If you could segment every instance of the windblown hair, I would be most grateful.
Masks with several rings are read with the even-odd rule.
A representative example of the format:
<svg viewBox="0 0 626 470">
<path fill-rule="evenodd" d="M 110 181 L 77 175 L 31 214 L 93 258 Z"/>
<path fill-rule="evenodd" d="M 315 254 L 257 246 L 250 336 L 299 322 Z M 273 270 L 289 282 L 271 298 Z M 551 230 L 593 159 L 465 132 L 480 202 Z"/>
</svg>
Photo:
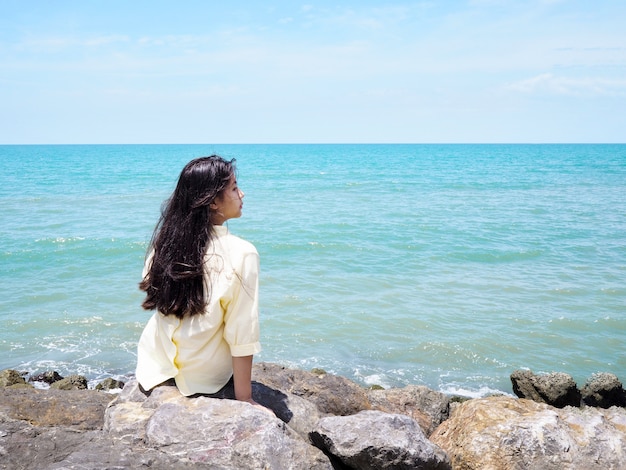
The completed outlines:
<svg viewBox="0 0 626 470">
<path fill-rule="evenodd" d="M 235 160 L 227 161 L 216 155 L 192 160 L 183 168 L 176 187 L 170 198 L 163 205 L 160 219 L 155 228 L 151 244 L 152 260 L 146 275 L 139 285 L 140 289 L 147 293 L 141 307 L 147 310 L 157 310 L 165 315 L 174 315 L 179 318 L 202 313 L 208 301 L 205 297 L 204 274 L 203 262 L 207 247 L 214 234 L 210 206 L 226 187 L 235 171 Z"/>
</svg>

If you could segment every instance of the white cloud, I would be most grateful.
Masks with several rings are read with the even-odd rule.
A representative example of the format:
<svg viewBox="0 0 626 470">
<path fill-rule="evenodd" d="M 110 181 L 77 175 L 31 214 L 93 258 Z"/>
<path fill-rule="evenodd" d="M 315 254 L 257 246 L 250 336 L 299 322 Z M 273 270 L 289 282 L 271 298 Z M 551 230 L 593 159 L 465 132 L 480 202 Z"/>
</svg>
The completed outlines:
<svg viewBox="0 0 626 470">
<path fill-rule="evenodd" d="M 544 73 L 536 76 L 505 85 L 505 89 L 526 94 L 551 94 L 575 96 L 617 96 L 626 97 L 626 80 L 613 79 L 609 79 L 598 77 L 591 77 L 575 78 L 556 76 L 551 73 Z"/>
</svg>

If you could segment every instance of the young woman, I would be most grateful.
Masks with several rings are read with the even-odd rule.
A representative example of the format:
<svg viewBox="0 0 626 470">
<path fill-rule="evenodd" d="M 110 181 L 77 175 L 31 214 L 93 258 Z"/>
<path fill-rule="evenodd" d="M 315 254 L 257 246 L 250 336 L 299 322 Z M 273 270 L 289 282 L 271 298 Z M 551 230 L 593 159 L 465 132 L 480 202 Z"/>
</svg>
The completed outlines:
<svg viewBox="0 0 626 470">
<path fill-rule="evenodd" d="M 166 201 L 149 250 L 140 287 L 147 294 L 142 306 L 148 310 L 156 310 L 143 331 L 138 346 L 137 380 L 144 389 L 148 390 L 172 378 L 183 395 L 204 394 L 250 402 L 255 405 L 251 391 L 251 372 L 253 355 L 259 352 L 258 288 L 259 256 L 253 245 L 231 234 L 223 224 L 229 219 L 241 217 L 244 194 L 237 185 L 234 163 L 215 155 L 193 160 L 184 167 L 172 196 Z"/>
</svg>

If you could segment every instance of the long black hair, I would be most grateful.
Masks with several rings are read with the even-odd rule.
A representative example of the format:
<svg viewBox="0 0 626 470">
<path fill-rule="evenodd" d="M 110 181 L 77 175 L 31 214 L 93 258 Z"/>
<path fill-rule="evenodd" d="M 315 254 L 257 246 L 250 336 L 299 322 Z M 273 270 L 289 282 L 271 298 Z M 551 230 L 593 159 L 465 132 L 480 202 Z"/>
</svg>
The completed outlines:
<svg viewBox="0 0 626 470">
<path fill-rule="evenodd" d="M 154 231 L 149 252 L 153 251 L 152 260 L 146 275 L 139 285 L 140 289 L 147 293 L 141 307 L 147 310 L 157 310 L 165 315 L 174 315 L 179 318 L 204 312 L 207 300 L 204 294 L 203 261 L 207 246 L 214 233 L 211 221 L 211 210 L 210 206 L 226 187 L 235 173 L 235 160 L 227 161 L 216 155 L 191 160 L 182 170 L 176 187 L 170 198 L 164 203 L 159 221 Z"/>
</svg>

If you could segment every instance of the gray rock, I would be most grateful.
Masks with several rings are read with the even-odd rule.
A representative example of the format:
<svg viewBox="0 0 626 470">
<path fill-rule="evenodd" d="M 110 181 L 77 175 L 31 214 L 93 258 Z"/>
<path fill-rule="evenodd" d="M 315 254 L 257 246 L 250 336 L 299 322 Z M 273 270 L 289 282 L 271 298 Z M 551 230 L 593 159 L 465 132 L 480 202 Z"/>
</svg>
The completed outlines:
<svg viewBox="0 0 626 470">
<path fill-rule="evenodd" d="M 308 441 L 309 432 L 314 428 L 321 417 L 321 415 L 315 404 L 310 401 L 287 392 L 282 392 L 257 382 L 253 382 L 252 385 L 253 394 L 255 401 L 273 411 L 277 417 L 287 424 L 303 438 Z"/>
<path fill-rule="evenodd" d="M 14 470 L 48 469 L 51 465 L 64 459 L 88 440 L 102 431 L 82 431 L 72 427 L 56 426 L 52 427 L 46 426 L 35 426 L 23 420 L 14 420 L 4 416 L 0 416 L 0 468 Z M 100 467 L 83 467 L 87 468 L 102 468 Z"/>
<path fill-rule="evenodd" d="M 63 377 L 55 371 L 47 371 L 42 373 L 35 375 L 30 376 L 28 380 L 30 382 L 43 382 L 49 384 L 56 382 L 63 379 Z"/>
<path fill-rule="evenodd" d="M 40 390 L 33 388 L 22 388 L 18 389 L 6 388 L 0 388 L 0 413 L 9 419 L 22 420 L 38 426 L 65 426 L 77 430 L 88 430 L 101 429 L 104 422 L 104 412 L 107 406 L 115 397 L 109 394 L 90 390 L 73 390 L 65 391 L 52 389 L 48 390 Z"/>
<path fill-rule="evenodd" d="M 589 406 L 594 406 L 604 408 L 609 408 L 613 406 L 626 407 L 626 393 L 621 382 L 616 375 L 609 373 L 600 373 L 592 375 L 581 391 L 583 403 Z"/>
<path fill-rule="evenodd" d="M 135 380 L 128 383 L 118 397 L 106 410 L 104 430 L 110 436 L 129 445 L 144 446 L 148 449 L 198 465 L 211 465 L 207 468 L 227 469 L 243 468 L 250 469 L 280 468 L 289 469 L 332 469 L 327 457 L 268 409 L 233 400 L 224 400 L 199 396 L 191 398 L 182 396 L 175 386 L 160 386 L 148 393 L 141 390 Z M 280 406 L 274 406 L 284 415 L 293 419 L 294 413 L 288 408 L 290 401 L 281 401 Z M 272 398 L 268 391 L 264 390 L 264 398 L 269 402 Z M 262 385 L 256 383 L 254 388 L 257 392 Z M 305 419 L 295 419 L 304 426 Z M 279 391 L 274 396 L 282 400 Z"/>
<path fill-rule="evenodd" d="M 129 446 L 112 438 L 100 430 L 82 431 L 74 427 L 56 426 L 35 426 L 23 420 L 13 420 L 0 416 L 0 468 L 14 470 L 30 470 L 34 469 L 57 470 L 128 469 L 147 468 L 157 470 L 212 468 L 208 466 L 201 466 L 177 457 L 164 454 L 158 451 L 140 446 Z"/>
<path fill-rule="evenodd" d="M 107 391 L 119 389 L 123 389 L 125 383 L 121 381 L 111 378 L 107 378 L 96 385 L 94 389 L 101 391 Z"/>
<path fill-rule="evenodd" d="M 445 396 L 424 387 L 410 386 L 404 388 L 370 392 L 347 380 L 318 371 L 314 373 L 289 370 L 280 366 L 262 365 L 253 384 L 253 398 L 275 412 L 241 402 L 203 397 L 183 397 L 175 386 L 161 386 L 147 393 L 132 379 L 117 396 L 93 390 L 59 390 L 13 389 L 16 385 L 0 389 L 0 468 L 82 469 L 108 468 L 195 469 L 284 468 L 288 469 L 405 468 L 450 468 L 445 451 L 456 468 L 465 470 L 526 468 L 531 469 L 626 469 L 626 409 L 618 407 L 605 408 L 557 408 L 527 400 L 502 397 L 469 400 L 459 404 L 445 421 L 450 404 Z M 595 377 L 588 382 L 589 390 L 618 389 L 615 377 L 608 374 Z M 364 411 L 343 416 L 328 416 L 328 410 L 344 412 L 356 410 L 360 407 L 375 407 L 381 411 Z M 534 377 L 529 393 L 538 393 L 552 381 Z M 440 420 L 444 420 L 428 439 L 420 430 Z M 258 381 L 264 373 L 272 383 L 283 385 L 277 386 Z M 312 436 L 327 455 L 311 443 Z M 15 373 L 8 375 L 19 380 L 23 374 Z M 347 404 L 339 404 L 345 394 Z"/>
<path fill-rule="evenodd" d="M 493 470 L 527 469 L 548 470 L 601 470 L 626 468 L 626 410 L 616 407 L 606 410 L 588 407 L 581 408 L 567 407 L 561 409 L 529 400 L 510 397 L 490 397 L 471 400 L 461 404 L 447 421 L 441 424 L 429 439 L 448 453 L 455 469 L 474 470 L 488 469 Z"/>
<path fill-rule="evenodd" d="M 517 370 L 512 373 L 510 377 L 512 384 L 514 393 L 521 398 L 526 398 L 541 403 L 545 403 L 558 408 L 562 408 L 566 406 L 580 406 L 582 397 L 575 382 L 571 376 L 560 372 L 538 375 L 528 370 Z"/>
<path fill-rule="evenodd" d="M 150 418 L 146 427 L 146 441 L 148 446 L 169 454 L 184 457 L 193 462 L 210 462 L 214 467 L 256 469 L 276 468 L 291 469 L 331 469 L 330 462 L 322 453 L 303 440 L 270 412 L 261 410 L 251 405 L 233 400 L 221 400 L 201 397 L 190 400 L 184 398 L 161 405 Z"/>
<path fill-rule="evenodd" d="M 449 418 L 450 406 L 450 398 L 444 394 L 430 389 L 424 386 L 418 386 L 410 385 L 400 389 L 376 390 L 369 390 L 368 397 L 373 409 L 391 413 L 397 413 L 404 414 L 416 420 L 426 435 L 428 436 L 444 421 Z"/>
<path fill-rule="evenodd" d="M 351 415 L 363 410 L 371 409 L 366 390 L 355 383 L 343 377 L 324 373 L 318 374 L 284 367 L 276 364 L 260 363 L 253 366 L 253 379 L 270 387 L 307 399 L 316 405 L 322 415 Z"/>
<path fill-rule="evenodd" d="M 50 386 L 51 389 L 66 390 L 84 390 L 88 388 L 87 380 L 84 376 L 80 375 L 72 375 L 52 383 Z"/>
<path fill-rule="evenodd" d="M 327 417 L 321 419 L 316 430 L 311 433 L 311 439 L 318 447 L 334 457 L 339 463 L 347 468 L 363 470 L 374 469 L 427 469 L 438 470 L 451 469 L 450 461 L 446 453 L 427 439 L 416 421 L 405 415 L 384 413 L 379 411 L 363 411 L 355 415 Z"/>
</svg>

